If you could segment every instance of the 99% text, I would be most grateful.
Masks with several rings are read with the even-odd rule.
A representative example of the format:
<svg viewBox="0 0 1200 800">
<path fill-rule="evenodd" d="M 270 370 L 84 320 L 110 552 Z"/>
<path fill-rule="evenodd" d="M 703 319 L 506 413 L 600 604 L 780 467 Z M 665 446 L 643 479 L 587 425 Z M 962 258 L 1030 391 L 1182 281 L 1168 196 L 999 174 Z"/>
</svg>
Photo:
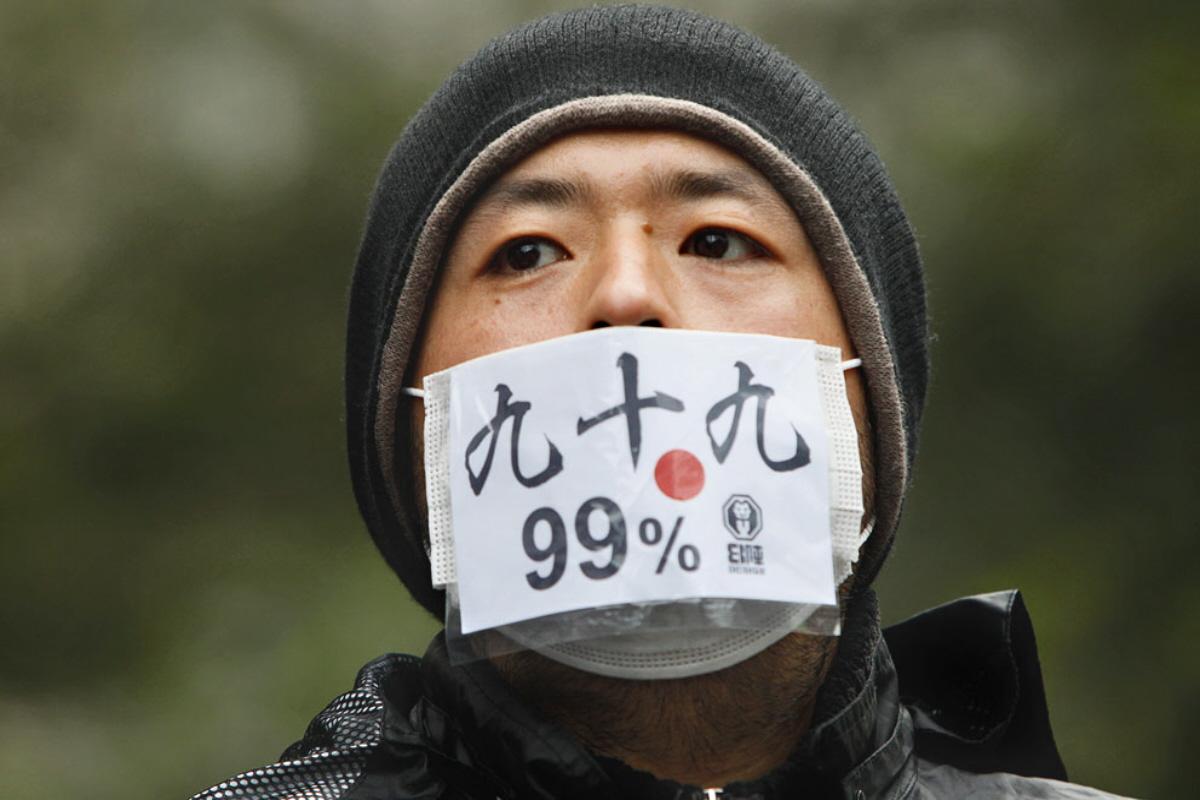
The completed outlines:
<svg viewBox="0 0 1200 800">
<path fill-rule="evenodd" d="M 627 526 L 625 517 L 619 506 L 609 498 L 598 496 L 585 501 L 576 512 L 574 523 L 575 535 L 580 545 L 592 553 L 608 550 L 607 561 L 584 561 L 578 565 L 584 575 L 591 580 L 605 579 L 617 573 L 624 562 L 627 552 Z M 526 580 L 534 590 L 546 590 L 556 585 L 566 571 L 568 545 L 565 524 L 558 512 L 549 507 L 540 507 L 531 512 L 523 525 L 522 540 L 526 555 L 535 562 L 551 561 L 550 572 L 544 576 L 534 569 L 526 574 Z M 676 549 L 676 542 L 684 518 L 680 515 L 674 523 L 658 561 L 655 574 L 662 574 L 674 551 L 679 568 L 689 572 L 699 569 L 700 552 L 693 544 L 683 544 Z M 663 525 L 654 517 L 647 517 L 638 524 L 638 537 L 643 544 L 653 547 L 663 541 Z M 591 530 L 591 518 L 596 511 L 602 512 L 608 521 L 608 531 L 603 537 L 596 537 Z M 545 547 L 539 546 L 537 534 L 541 522 L 550 530 L 549 544 Z"/>
</svg>

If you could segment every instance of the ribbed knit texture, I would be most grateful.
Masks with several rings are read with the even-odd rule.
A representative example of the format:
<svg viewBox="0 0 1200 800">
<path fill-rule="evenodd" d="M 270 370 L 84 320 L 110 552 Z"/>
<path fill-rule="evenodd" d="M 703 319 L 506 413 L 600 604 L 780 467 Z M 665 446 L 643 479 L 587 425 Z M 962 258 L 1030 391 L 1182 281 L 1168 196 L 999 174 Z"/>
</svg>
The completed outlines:
<svg viewBox="0 0 1200 800">
<path fill-rule="evenodd" d="M 910 474 L 929 374 L 924 278 L 914 236 L 880 160 L 846 113 L 791 60 L 746 31 L 693 12 L 654 6 L 610 6 L 576 10 L 544 17 L 495 39 L 455 71 L 407 125 L 387 159 L 374 194 L 351 290 L 345 383 L 349 456 L 356 495 L 365 521 L 382 554 L 420 603 L 440 617 L 443 606 L 442 594 L 432 589 L 410 485 L 399 487 L 405 508 L 395 509 L 383 481 L 373 440 L 380 358 L 418 236 L 433 207 L 472 159 L 498 136 L 535 113 L 576 98 L 629 93 L 675 98 L 703 104 L 748 124 L 811 175 L 837 214 L 875 297 L 894 363 L 901 395 Z M 880 531 L 857 568 L 861 586 L 873 580 L 889 548 L 893 530 Z M 410 476 L 406 441 L 397 451 L 396 474 Z M 408 424 L 402 419 L 396 428 L 402 437 Z"/>
</svg>

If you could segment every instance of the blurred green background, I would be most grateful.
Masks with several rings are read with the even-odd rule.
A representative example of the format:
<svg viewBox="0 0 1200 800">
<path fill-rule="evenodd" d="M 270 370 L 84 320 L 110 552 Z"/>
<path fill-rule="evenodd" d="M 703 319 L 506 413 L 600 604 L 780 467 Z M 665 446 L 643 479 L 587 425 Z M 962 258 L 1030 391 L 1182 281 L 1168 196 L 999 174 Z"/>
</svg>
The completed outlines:
<svg viewBox="0 0 1200 800">
<path fill-rule="evenodd" d="M 340 388 L 344 307 L 350 271 L 374 174 L 404 122 L 454 65 L 494 33 L 565 3 L 69 2 L 8 1 L 0 7 L 0 798 L 179 798 L 276 757 L 370 657 L 391 649 L 421 652 L 437 624 L 415 608 L 374 551 L 357 517 L 345 466 Z M 896 553 L 879 584 L 886 622 L 962 594 L 1020 586 L 1035 617 L 1058 740 L 1074 780 L 1137 796 L 1191 796 L 1200 708 L 1200 602 L 1196 566 L 1198 288 L 1193 236 L 1197 228 L 1200 98 L 1195 39 L 1200 5 L 1099 2 L 730 2 L 690 4 L 753 29 L 806 66 L 862 122 L 888 163 L 919 234 L 927 264 L 935 333 L 935 372 L 917 477 Z"/>
</svg>

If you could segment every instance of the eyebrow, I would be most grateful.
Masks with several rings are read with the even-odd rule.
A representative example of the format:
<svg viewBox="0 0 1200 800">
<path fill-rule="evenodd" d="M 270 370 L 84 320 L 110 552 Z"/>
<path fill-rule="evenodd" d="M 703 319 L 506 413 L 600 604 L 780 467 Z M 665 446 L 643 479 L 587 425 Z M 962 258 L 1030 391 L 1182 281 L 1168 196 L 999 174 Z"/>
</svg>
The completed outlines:
<svg viewBox="0 0 1200 800">
<path fill-rule="evenodd" d="M 562 208 L 586 202 L 595 193 L 593 187 L 586 181 L 576 181 L 554 178 L 527 178 L 506 180 L 490 188 L 481 200 L 481 204 L 495 204 L 506 210 L 521 206 L 544 206 L 556 208 Z"/>
<path fill-rule="evenodd" d="M 701 200 L 714 197 L 731 196 L 754 204 L 767 203 L 772 200 L 771 193 L 764 183 L 743 169 L 728 169 L 712 172 L 703 172 L 688 170 L 676 170 L 664 173 L 652 172 L 650 176 L 652 198 L 657 199 Z"/>
<path fill-rule="evenodd" d="M 774 204 L 775 198 L 763 180 L 743 169 L 736 168 L 709 172 L 690 170 L 653 171 L 649 172 L 650 196 L 653 201 L 671 199 L 695 201 L 717 197 L 733 197 L 755 205 Z M 503 212 L 526 206 L 542 206 L 552 208 L 565 208 L 589 203 L 598 194 L 594 185 L 583 176 L 572 179 L 532 177 L 503 180 L 489 189 L 480 200 L 479 206 L 493 206 L 496 211 Z"/>
</svg>

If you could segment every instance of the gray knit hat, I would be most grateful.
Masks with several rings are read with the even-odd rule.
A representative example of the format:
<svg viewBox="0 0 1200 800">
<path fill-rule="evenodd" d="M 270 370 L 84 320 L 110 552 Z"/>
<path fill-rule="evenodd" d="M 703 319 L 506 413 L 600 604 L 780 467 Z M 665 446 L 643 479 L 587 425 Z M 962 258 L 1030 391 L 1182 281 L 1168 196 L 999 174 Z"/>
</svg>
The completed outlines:
<svg viewBox="0 0 1200 800">
<path fill-rule="evenodd" d="M 817 250 L 863 364 L 875 436 L 876 524 L 856 567 L 860 589 L 872 582 L 891 546 L 911 472 L 929 371 L 924 282 L 914 236 L 880 160 L 845 112 L 791 60 L 744 30 L 694 12 L 655 6 L 609 6 L 576 10 L 544 17 L 493 40 L 455 71 L 409 122 L 389 155 L 375 190 L 352 284 L 345 379 L 349 457 L 358 504 L 377 546 L 415 598 L 435 615 L 443 614 L 443 593 L 431 587 L 425 536 L 415 502 L 405 410 L 398 399 L 435 275 L 461 214 L 492 179 L 543 144 L 569 131 L 604 127 L 677 129 L 717 142 L 754 164 L 792 206 Z"/>
</svg>

